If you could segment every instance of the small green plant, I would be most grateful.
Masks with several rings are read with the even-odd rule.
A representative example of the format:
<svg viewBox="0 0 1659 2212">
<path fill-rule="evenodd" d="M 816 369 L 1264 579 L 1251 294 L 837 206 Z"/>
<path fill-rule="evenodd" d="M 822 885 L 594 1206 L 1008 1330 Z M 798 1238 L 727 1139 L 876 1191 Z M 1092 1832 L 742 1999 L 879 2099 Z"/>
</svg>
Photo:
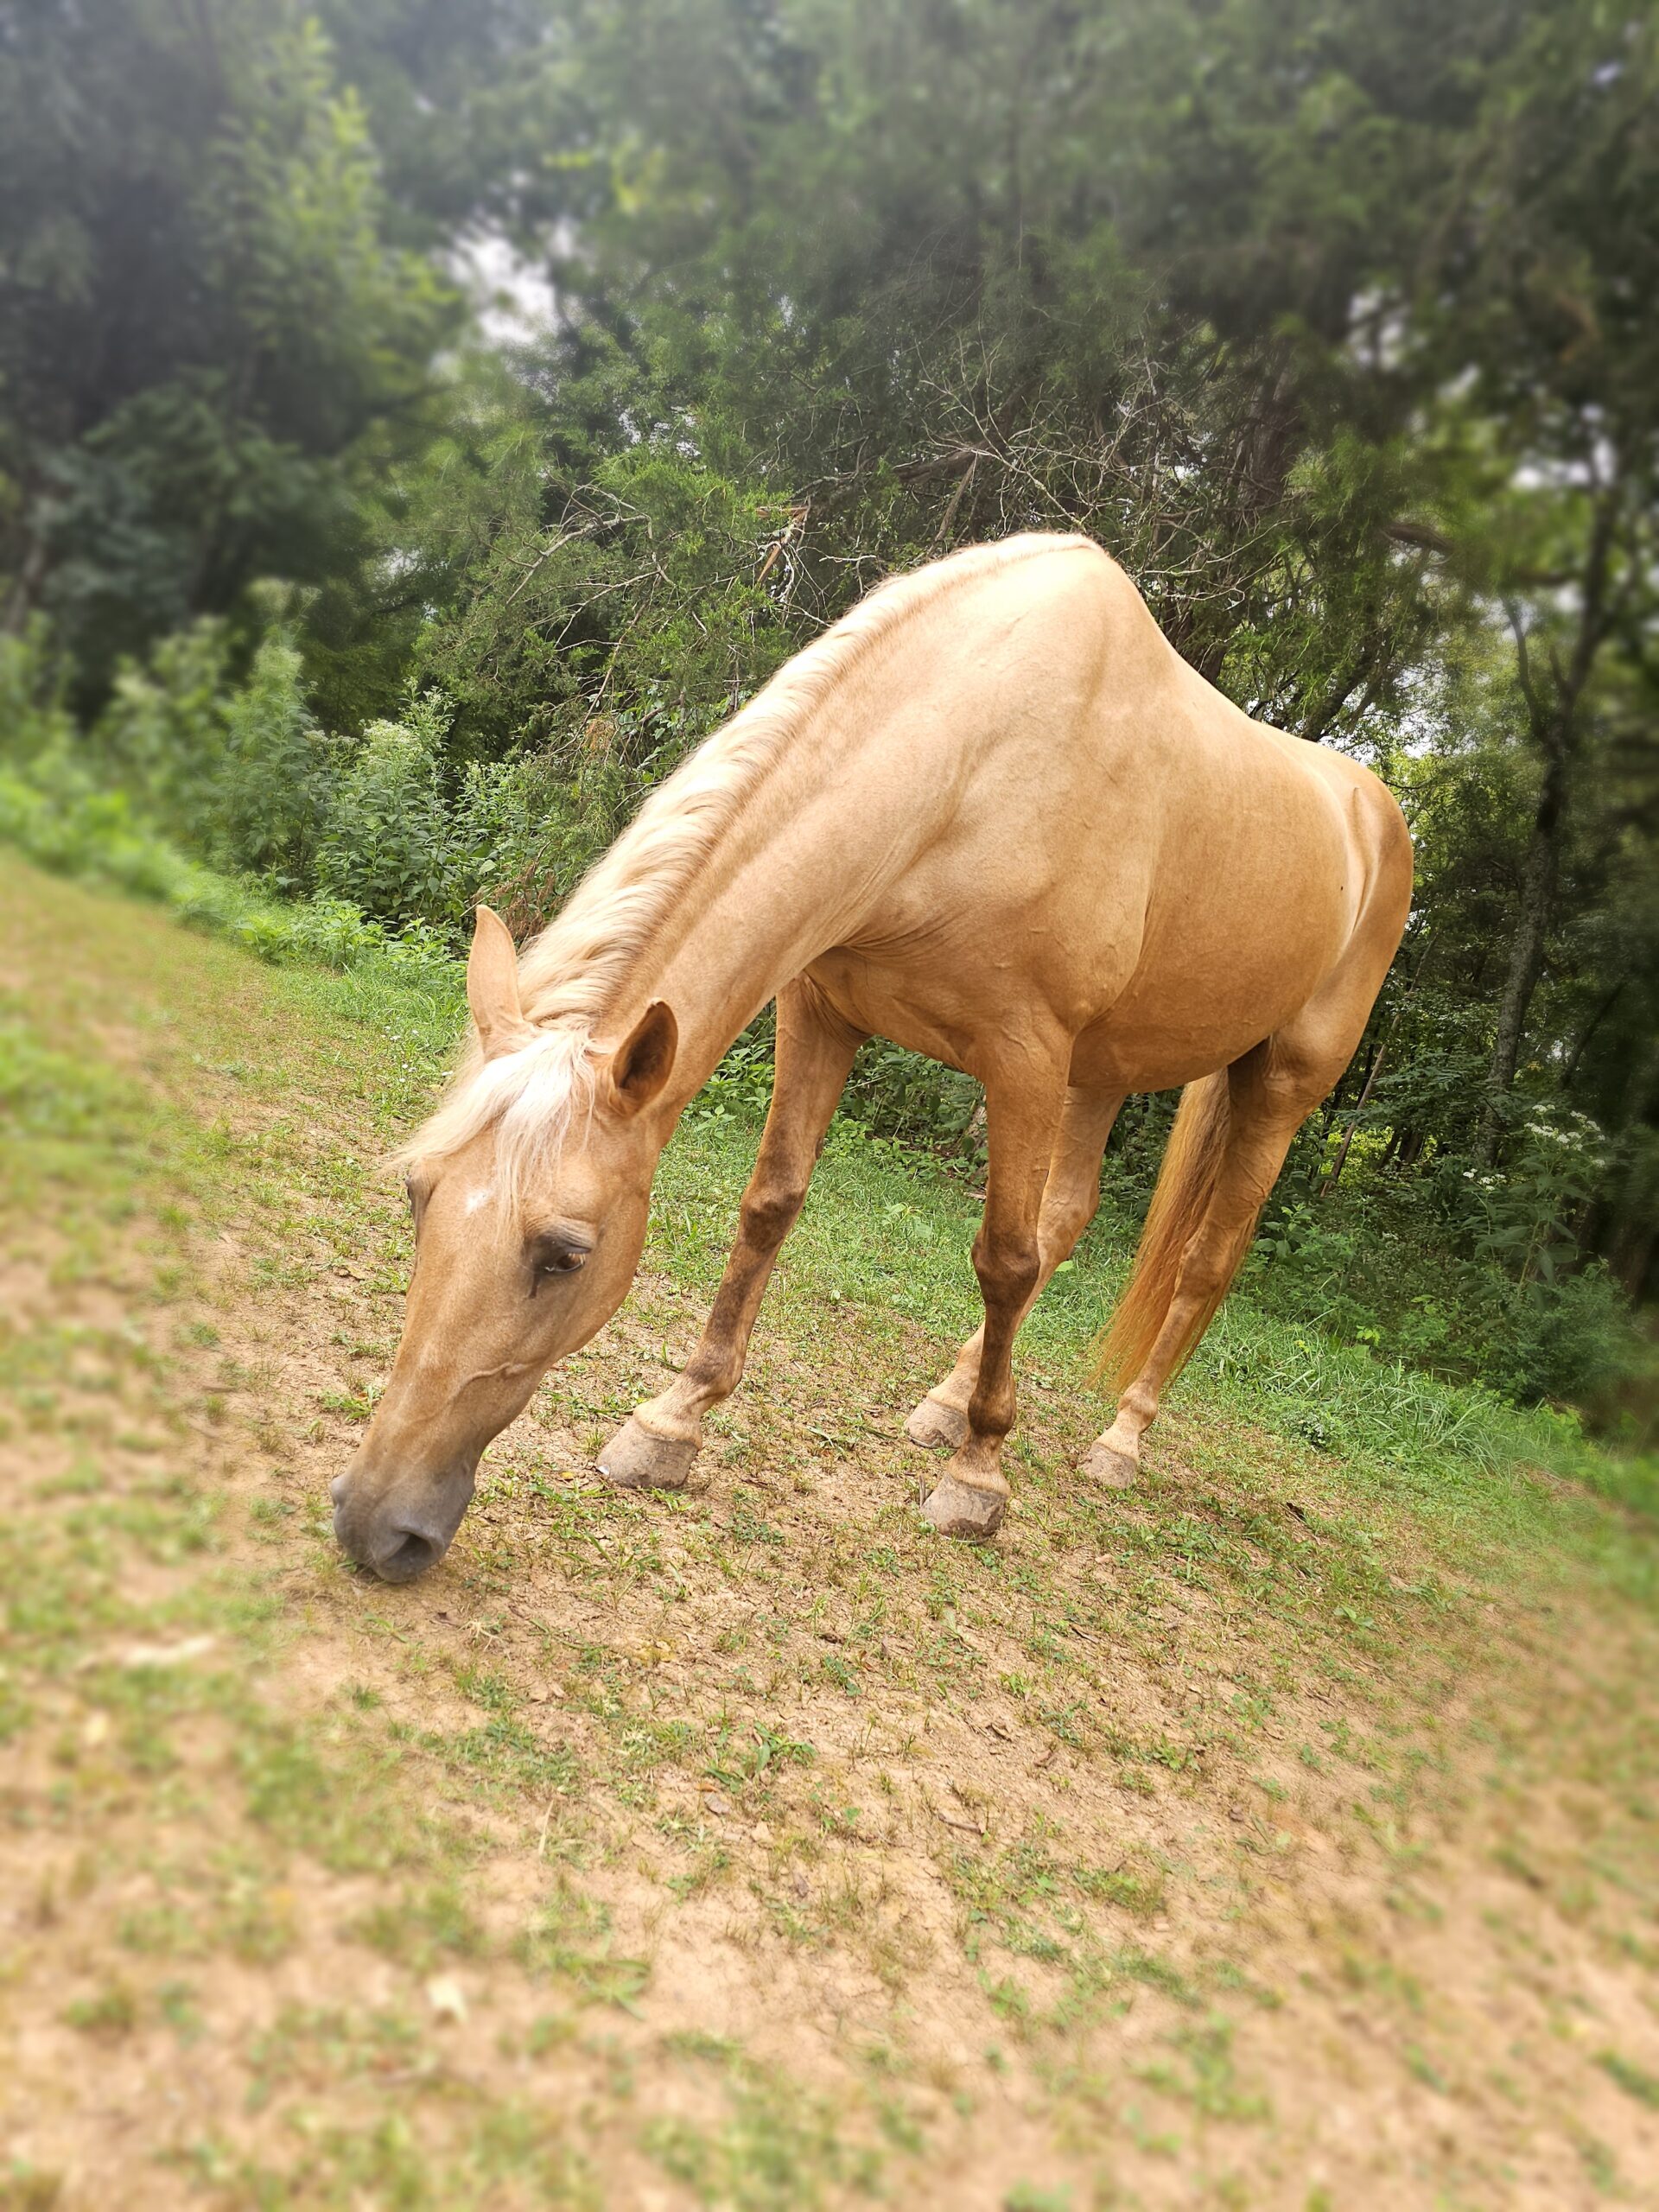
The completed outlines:
<svg viewBox="0 0 1659 2212">
<path fill-rule="evenodd" d="M 1650 2109 L 1659 2112 L 1659 2077 L 1637 2066 L 1611 2049 L 1598 2054 L 1597 2063 L 1613 2082 L 1627 2094 Z"/>
<path fill-rule="evenodd" d="M 282 892 L 309 890 L 316 844 L 328 803 L 330 776 L 327 747 L 306 700 L 301 656 L 283 629 L 276 628 L 257 647 L 247 683 L 226 704 L 224 753 L 209 803 L 209 849 L 223 866 L 260 874 Z"/>
<path fill-rule="evenodd" d="M 65 2007 L 63 2018 L 69 2025 L 92 2037 L 112 2041 L 130 2034 L 137 2021 L 137 2004 L 132 1990 L 123 1982 L 110 1982 L 92 1995 L 73 2000 Z"/>
<path fill-rule="evenodd" d="M 1003 2199 L 1002 2212 L 1071 2212 L 1074 2202 L 1073 2194 L 1069 2186 L 1045 2187 L 1022 2181 L 1014 2184 Z"/>
</svg>

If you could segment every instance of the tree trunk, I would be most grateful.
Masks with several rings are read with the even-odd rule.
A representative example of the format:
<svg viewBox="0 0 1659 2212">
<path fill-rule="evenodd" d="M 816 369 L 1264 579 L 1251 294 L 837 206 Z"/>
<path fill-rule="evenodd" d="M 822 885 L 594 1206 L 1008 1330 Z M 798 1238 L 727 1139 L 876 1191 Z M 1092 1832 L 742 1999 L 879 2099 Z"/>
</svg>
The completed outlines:
<svg viewBox="0 0 1659 2212">
<path fill-rule="evenodd" d="M 1357 1128 L 1387 1058 L 1389 1038 L 1385 1036 L 1376 1048 L 1361 1093 L 1351 1115 L 1337 1154 L 1319 1188 L 1319 1194 L 1321 1198 L 1328 1196 L 1338 1187 Z"/>
<path fill-rule="evenodd" d="M 1566 757 L 1564 749 L 1551 752 L 1522 872 L 1519 909 L 1499 1005 L 1486 1087 L 1486 1101 L 1473 1149 L 1476 1166 L 1488 1170 L 1494 1162 L 1501 1134 L 1504 1107 L 1513 1086 L 1528 1011 L 1542 969 L 1545 938 L 1556 874 L 1565 815 Z"/>
<path fill-rule="evenodd" d="M 1516 601 L 1504 601 L 1515 642 L 1516 676 L 1533 736 L 1543 761 L 1543 777 L 1522 875 L 1520 908 L 1502 994 L 1486 1087 L 1486 1101 L 1472 1151 L 1477 1167 L 1490 1169 L 1497 1157 L 1505 1107 L 1515 1077 L 1528 1010 L 1542 968 L 1545 942 L 1565 830 L 1571 768 L 1580 738 L 1579 708 L 1598 656 L 1621 603 L 1609 569 L 1619 512 L 1620 485 L 1616 476 L 1598 496 L 1580 580 L 1580 602 L 1572 652 L 1564 662 L 1548 648 L 1549 682 L 1541 685 L 1535 671 L 1528 622 Z"/>
<path fill-rule="evenodd" d="M 1629 975 L 1619 977 L 1600 1001 L 1571 1050 L 1561 1073 L 1560 1086 L 1563 1096 L 1571 1092 L 1586 1052 L 1604 1019 L 1622 995 L 1630 980 Z"/>
</svg>

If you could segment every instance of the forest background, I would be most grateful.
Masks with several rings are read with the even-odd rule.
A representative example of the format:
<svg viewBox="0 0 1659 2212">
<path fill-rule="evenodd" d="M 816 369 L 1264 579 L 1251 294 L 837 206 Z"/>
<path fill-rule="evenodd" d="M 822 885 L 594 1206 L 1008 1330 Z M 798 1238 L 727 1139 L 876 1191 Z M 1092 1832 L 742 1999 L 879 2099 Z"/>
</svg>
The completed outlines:
<svg viewBox="0 0 1659 2212">
<path fill-rule="evenodd" d="M 657 780 L 876 580 L 961 544 L 1031 528 L 1086 530 L 1128 569 L 1178 649 L 1250 713 L 1375 765 L 1407 806 L 1418 846 L 1418 901 L 1355 1064 L 1294 1150 L 1249 1265 L 1247 1295 L 1351 1343 L 1526 1401 L 1565 1402 L 1630 1441 L 1651 1433 L 1659 1257 L 1659 59 L 1651 11 L 1576 0 L 0 0 L 0 834 L 63 867 L 115 875 L 280 957 L 452 959 L 480 896 L 527 931 L 548 917 Z M 976 1095 L 968 1078 L 873 1045 L 842 1110 L 870 1139 L 977 1166 Z M 1126 1112 L 1107 1160 L 1107 1220 L 1131 1233 L 1173 1104 L 1152 1098 Z M 735 1046 L 699 1110 L 757 1115 L 770 1071 L 765 1020 Z"/>
</svg>

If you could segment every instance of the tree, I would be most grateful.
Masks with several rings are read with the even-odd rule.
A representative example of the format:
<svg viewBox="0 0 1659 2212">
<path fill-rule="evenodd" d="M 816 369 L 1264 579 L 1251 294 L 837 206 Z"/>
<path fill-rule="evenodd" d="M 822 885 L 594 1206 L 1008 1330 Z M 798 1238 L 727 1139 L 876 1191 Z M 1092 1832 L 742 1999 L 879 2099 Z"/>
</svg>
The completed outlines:
<svg viewBox="0 0 1659 2212">
<path fill-rule="evenodd" d="M 1478 518 L 1459 550 L 1471 572 L 1502 607 L 1514 643 L 1516 689 L 1537 771 L 1475 1154 L 1481 1167 L 1494 1160 L 1557 905 L 1572 814 L 1585 801 L 1585 772 L 1616 691 L 1645 688 L 1649 721 L 1659 703 L 1652 641 L 1659 606 L 1659 309 L 1653 284 L 1651 210 L 1659 196 L 1659 54 L 1651 21 L 1584 4 L 1541 13 L 1494 73 L 1475 149 L 1427 272 L 1433 296 L 1422 306 L 1421 326 L 1442 379 L 1461 379 L 1451 410 L 1479 455 Z"/>
<path fill-rule="evenodd" d="M 455 304 L 428 261 L 387 241 L 385 200 L 361 103 L 335 85 L 327 41 L 298 8 L 255 0 L 205 0 L 188 11 L 153 0 L 9 0 L 0 10 L 0 565 L 10 629 L 45 607 L 72 657 L 82 700 L 97 697 L 119 652 L 137 650 L 195 613 L 227 610 L 262 569 L 302 580 L 326 575 L 348 529 L 340 459 L 368 425 L 413 404 Z"/>
</svg>

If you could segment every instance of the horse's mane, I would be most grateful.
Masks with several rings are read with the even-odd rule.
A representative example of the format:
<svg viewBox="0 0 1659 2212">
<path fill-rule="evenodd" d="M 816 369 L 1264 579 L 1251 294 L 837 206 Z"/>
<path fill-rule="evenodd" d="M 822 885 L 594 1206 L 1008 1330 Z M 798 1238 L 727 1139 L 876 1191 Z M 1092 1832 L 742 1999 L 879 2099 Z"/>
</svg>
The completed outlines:
<svg viewBox="0 0 1659 2212">
<path fill-rule="evenodd" d="M 912 614 L 970 580 L 1039 553 L 1094 546 L 1088 537 L 1031 533 L 976 547 L 886 581 L 789 661 L 741 711 L 709 737 L 648 798 L 632 823 L 588 872 L 559 914 L 526 947 L 518 963 L 521 1004 L 529 1032 L 522 1046 L 486 1060 L 472 1038 L 443 1104 L 397 1155 L 403 1165 L 455 1152 L 491 1125 L 499 1123 L 498 1167 L 515 1181 L 541 1151 L 557 1147 L 575 1118 L 592 1109 L 594 1034 L 633 967 L 719 840 L 751 805 L 776 762 L 831 692 Z"/>
</svg>

